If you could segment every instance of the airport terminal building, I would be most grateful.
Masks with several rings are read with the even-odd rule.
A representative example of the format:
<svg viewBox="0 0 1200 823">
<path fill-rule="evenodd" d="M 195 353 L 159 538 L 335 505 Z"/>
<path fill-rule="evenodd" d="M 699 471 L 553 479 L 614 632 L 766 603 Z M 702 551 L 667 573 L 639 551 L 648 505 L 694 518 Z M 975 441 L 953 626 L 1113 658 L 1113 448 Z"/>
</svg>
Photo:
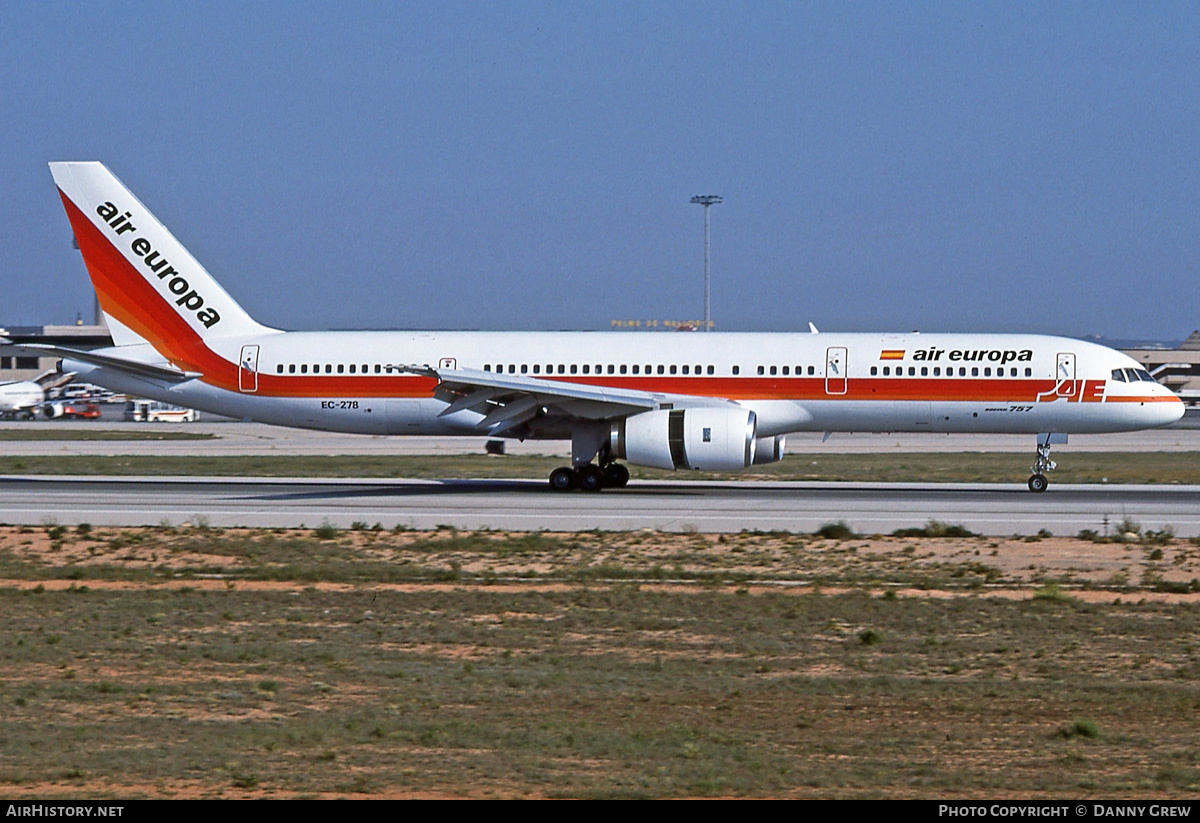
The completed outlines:
<svg viewBox="0 0 1200 823">
<path fill-rule="evenodd" d="M 82 349 L 92 349 L 112 346 L 112 341 L 107 327 L 103 325 L 75 325 L 18 326 L 0 327 L 0 338 L 6 338 L 14 343 L 43 343 Z M 48 370 L 55 368 L 59 358 L 52 355 L 36 355 L 26 350 L 19 350 L 6 346 L 0 346 L 0 382 L 32 380 Z"/>
</svg>

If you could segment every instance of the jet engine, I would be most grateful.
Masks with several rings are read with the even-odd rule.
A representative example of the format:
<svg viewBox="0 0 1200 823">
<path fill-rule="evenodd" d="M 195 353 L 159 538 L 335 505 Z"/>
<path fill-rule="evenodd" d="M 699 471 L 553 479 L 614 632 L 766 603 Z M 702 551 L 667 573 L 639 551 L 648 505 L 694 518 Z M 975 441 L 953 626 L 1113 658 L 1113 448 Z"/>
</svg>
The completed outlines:
<svg viewBox="0 0 1200 823">
<path fill-rule="evenodd" d="M 758 437 L 753 460 L 753 465 L 761 465 L 780 461 L 784 458 L 785 440 L 785 435 L 779 435 L 772 437 Z"/>
<path fill-rule="evenodd" d="M 58 403 L 48 403 L 43 406 L 42 411 L 46 418 L 55 419 L 63 416 L 64 412 L 62 404 Z"/>
<path fill-rule="evenodd" d="M 755 461 L 757 416 L 751 410 L 734 407 L 702 407 L 676 410 L 660 410 L 641 413 L 612 423 L 610 431 L 610 453 L 613 458 L 625 460 L 632 464 L 666 469 L 688 468 L 706 471 L 724 471 L 745 469 Z"/>
</svg>

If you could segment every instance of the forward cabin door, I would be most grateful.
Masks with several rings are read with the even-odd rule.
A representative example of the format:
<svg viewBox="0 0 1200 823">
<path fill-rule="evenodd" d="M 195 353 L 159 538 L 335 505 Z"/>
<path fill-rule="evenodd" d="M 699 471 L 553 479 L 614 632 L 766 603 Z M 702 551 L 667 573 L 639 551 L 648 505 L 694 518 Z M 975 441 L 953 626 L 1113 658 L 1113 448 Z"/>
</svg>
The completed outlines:
<svg viewBox="0 0 1200 823">
<path fill-rule="evenodd" d="M 825 390 L 827 395 L 845 395 L 847 391 L 847 349 L 843 347 L 828 347 L 827 352 L 827 359 L 825 375 Z"/>
<path fill-rule="evenodd" d="M 258 391 L 258 373 L 259 345 L 244 345 L 241 349 L 238 377 L 240 391 L 246 393 L 253 393 Z"/>
<path fill-rule="evenodd" d="M 1072 353 L 1058 353 L 1056 365 L 1056 394 L 1061 397 L 1075 397 L 1077 387 L 1076 378 L 1076 355 Z"/>
</svg>

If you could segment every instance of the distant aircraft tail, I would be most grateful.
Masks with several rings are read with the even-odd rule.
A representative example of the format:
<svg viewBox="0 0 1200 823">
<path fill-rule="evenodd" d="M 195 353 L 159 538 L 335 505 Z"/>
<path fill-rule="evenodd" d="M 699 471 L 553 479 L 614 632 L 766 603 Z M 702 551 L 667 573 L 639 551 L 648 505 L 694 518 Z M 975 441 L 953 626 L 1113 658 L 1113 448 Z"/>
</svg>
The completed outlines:
<svg viewBox="0 0 1200 823">
<path fill-rule="evenodd" d="M 98 162 L 54 162 L 50 167 L 116 346 L 149 343 L 171 361 L 181 366 L 198 362 L 212 340 L 225 337 L 257 335 L 274 331 L 254 321 L 149 211 L 104 165 Z"/>
</svg>

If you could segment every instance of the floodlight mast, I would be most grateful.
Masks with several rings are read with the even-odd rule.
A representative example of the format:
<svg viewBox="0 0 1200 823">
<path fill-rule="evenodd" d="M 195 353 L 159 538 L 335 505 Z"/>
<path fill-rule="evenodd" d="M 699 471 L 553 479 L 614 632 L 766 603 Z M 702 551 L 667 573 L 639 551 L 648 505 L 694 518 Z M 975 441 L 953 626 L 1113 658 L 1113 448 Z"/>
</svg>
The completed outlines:
<svg viewBox="0 0 1200 823">
<path fill-rule="evenodd" d="M 722 196 L 712 195 L 698 195 L 691 198 L 690 203 L 703 205 L 704 209 L 704 232 L 705 236 L 704 251 L 704 332 L 711 331 L 710 292 L 710 206 L 723 202 Z"/>
</svg>

